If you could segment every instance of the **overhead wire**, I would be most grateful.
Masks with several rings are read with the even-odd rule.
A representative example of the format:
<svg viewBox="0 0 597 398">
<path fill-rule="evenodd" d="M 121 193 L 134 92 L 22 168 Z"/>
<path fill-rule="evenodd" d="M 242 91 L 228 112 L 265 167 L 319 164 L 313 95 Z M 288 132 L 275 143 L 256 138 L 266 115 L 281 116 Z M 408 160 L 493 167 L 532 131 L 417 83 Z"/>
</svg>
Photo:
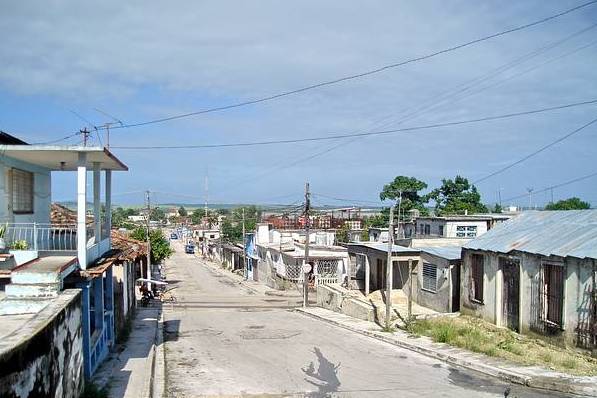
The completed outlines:
<svg viewBox="0 0 597 398">
<path fill-rule="evenodd" d="M 376 68 L 363 72 L 345 76 L 335 79 L 321 82 L 293 90 L 281 92 L 276 94 L 228 105 L 210 108 L 198 111 L 185 113 L 131 124 L 124 124 L 121 126 L 114 126 L 113 129 L 137 127 L 169 121 L 204 114 L 227 110 L 274 100 L 280 98 L 301 93 L 315 89 L 365 77 L 403 66 L 409 64 L 426 60 L 451 52 L 465 48 L 488 40 L 537 26 L 597 3 L 597 0 L 593 0 L 549 16 L 512 28 L 504 30 L 462 43 L 420 56 Z"/>
<path fill-rule="evenodd" d="M 472 184 L 477 184 L 504 172 L 505 171 L 535 156 L 549 148 L 561 142 L 574 135 L 597 122 L 597 117 L 589 122 L 583 125 L 547 144 L 534 151 L 523 157 L 485 176 L 472 182 Z"/>
<path fill-rule="evenodd" d="M 541 189 L 542 190 L 533 191 L 533 194 L 537 194 L 547 192 L 553 189 L 559 188 L 565 186 L 578 182 L 585 180 L 590 178 L 597 177 L 597 171 L 586 175 L 579 177 L 560 183 Z M 528 196 L 528 193 L 523 194 L 503 199 L 503 202 L 507 202 L 518 199 Z"/>
</svg>

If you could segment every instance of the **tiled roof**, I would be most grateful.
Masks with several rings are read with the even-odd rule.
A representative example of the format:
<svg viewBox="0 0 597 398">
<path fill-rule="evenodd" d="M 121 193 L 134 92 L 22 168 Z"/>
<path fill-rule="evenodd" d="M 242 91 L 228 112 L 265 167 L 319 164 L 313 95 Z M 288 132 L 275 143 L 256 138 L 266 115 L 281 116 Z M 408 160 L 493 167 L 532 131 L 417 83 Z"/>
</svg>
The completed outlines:
<svg viewBox="0 0 597 398">
<path fill-rule="evenodd" d="M 52 224 L 57 225 L 73 225 L 77 223 L 77 213 L 74 211 L 62 205 L 56 203 L 52 203 L 50 211 L 50 220 Z M 86 223 L 89 224 L 93 223 L 93 216 L 86 216 Z"/>
</svg>

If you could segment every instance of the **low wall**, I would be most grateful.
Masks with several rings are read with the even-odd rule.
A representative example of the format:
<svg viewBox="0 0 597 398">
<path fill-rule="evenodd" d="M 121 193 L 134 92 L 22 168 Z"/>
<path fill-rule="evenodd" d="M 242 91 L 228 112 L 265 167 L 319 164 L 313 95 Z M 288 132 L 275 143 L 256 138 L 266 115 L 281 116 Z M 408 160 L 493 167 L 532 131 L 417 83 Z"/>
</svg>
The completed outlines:
<svg viewBox="0 0 597 398">
<path fill-rule="evenodd" d="M 21 327 L 0 339 L 0 396 L 10 398 L 35 396 L 77 398 L 81 393 L 84 385 L 83 370 L 83 348 L 81 319 L 82 303 L 79 289 L 70 289 L 63 292 L 41 311 L 23 323 Z"/>
<path fill-rule="evenodd" d="M 335 284 L 329 285 L 318 285 L 317 290 L 317 306 L 337 312 L 359 319 L 374 322 L 376 317 L 375 314 L 375 307 L 372 305 L 356 298 L 350 296 L 350 292 L 339 285 Z"/>
</svg>

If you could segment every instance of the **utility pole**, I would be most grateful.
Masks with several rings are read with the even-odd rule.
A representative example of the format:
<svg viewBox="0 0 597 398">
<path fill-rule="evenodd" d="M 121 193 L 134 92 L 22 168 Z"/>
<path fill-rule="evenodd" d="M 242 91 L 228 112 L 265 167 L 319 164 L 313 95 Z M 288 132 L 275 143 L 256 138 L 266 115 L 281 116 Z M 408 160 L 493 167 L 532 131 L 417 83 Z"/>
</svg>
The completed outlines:
<svg viewBox="0 0 597 398">
<path fill-rule="evenodd" d="M 243 262 L 244 268 L 243 266 L 244 279 L 247 280 L 248 278 L 247 260 L 246 255 L 246 249 L 245 244 L 246 240 L 245 219 L 245 209 L 243 206 L 242 211 L 242 235 L 243 257 Z"/>
<path fill-rule="evenodd" d="M 146 275 L 147 279 L 151 279 L 151 253 L 150 230 L 150 212 L 151 208 L 150 203 L 150 191 L 148 190 L 146 191 L 147 209 L 146 223 L 147 233 L 147 268 Z M 151 287 L 151 284 L 148 285 Z"/>
<path fill-rule="evenodd" d="M 392 304 L 391 300 L 392 280 L 392 270 L 393 266 L 392 261 L 394 226 L 394 206 L 391 206 L 390 209 L 389 232 L 388 241 L 388 248 L 386 268 L 386 305 L 385 324 L 388 330 L 391 326 L 391 319 Z"/>
<path fill-rule="evenodd" d="M 527 191 L 529 195 L 529 210 L 533 209 L 532 208 L 532 196 L 533 188 L 531 187 L 526 189 L 528 190 Z"/>
<path fill-rule="evenodd" d="M 206 173 L 205 180 L 205 208 L 204 206 L 205 212 L 205 216 L 207 220 L 208 214 L 208 176 Z"/>
<path fill-rule="evenodd" d="M 551 199 L 551 203 L 554 203 L 554 200 L 553 187 L 550 187 Z"/>
<path fill-rule="evenodd" d="M 305 186 L 305 244 L 304 253 L 303 276 L 303 306 L 304 308 L 308 307 L 308 300 L 309 278 L 309 273 L 311 270 L 311 266 L 309 262 L 309 251 L 310 229 L 310 219 L 309 215 L 310 207 L 310 200 L 309 183 L 307 182 Z"/>
<path fill-rule="evenodd" d="M 83 146 L 87 146 L 88 139 L 90 134 L 86 127 L 85 129 L 79 130 L 79 133 L 83 135 Z"/>
<path fill-rule="evenodd" d="M 410 321 L 412 317 L 412 305 L 413 299 L 412 301 L 413 289 L 413 282 L 414 277 L 413 268 L 413 260 L 409 258 L 408 262 L 409 276 L 409 292 L 407 306 L 408 304 L 408 320 Z"/>
<path fill-rule="evenodd" d="M 401 209 L 402 195 L 402 191 L 399 191 L 398 213 L 398 235 L 401 239 L 403 236 L 401 232 Z"/>
</svg>

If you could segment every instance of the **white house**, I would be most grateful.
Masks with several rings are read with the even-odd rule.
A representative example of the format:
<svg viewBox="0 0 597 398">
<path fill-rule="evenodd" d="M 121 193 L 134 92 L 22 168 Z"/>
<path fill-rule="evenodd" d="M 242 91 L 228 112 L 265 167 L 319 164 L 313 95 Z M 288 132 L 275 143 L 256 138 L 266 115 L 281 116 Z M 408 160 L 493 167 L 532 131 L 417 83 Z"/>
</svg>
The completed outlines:
<svg viewBox="0 0 597 398">
<path fill-rule="evenodd" d="M 511 215 L 495 214 L 484 214 L 480 215 L 465 215 L 443 216 L 418 217 L 411 223 L 404 224 L 404 237 L 435 237 L 472 239 L 482 235 L 492 228 L 496 225 L 511 218 Z"/>
</svg>

